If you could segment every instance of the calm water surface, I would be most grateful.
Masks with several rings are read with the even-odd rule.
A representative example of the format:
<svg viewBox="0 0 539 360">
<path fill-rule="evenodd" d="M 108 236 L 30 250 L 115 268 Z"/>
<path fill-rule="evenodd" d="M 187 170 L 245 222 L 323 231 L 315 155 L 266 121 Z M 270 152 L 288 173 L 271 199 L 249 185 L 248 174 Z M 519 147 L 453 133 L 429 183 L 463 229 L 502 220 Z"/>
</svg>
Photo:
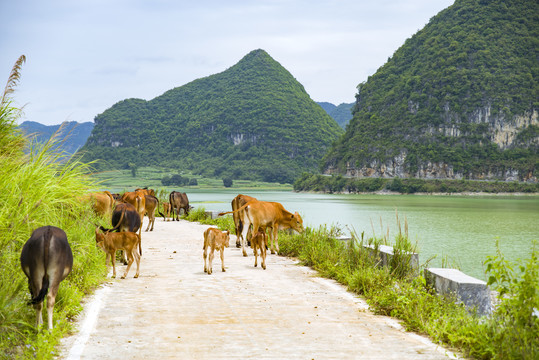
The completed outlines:
<svg viewBox="0 0 539 360">
<path fill-rule="evenodd" d="M 539 196 L 426 196 L 404 195 L 340 195 L 299 193 L 280 191 L 249 191 L 244 193 L 260 200 L 281 202 L 288 211 L 300 213 L 306 226 L 315 227 L 326 224 L 340 226 L 347 235 L 353 230 L 360 235 L 363 231 L 366 237 L 383 237 L 389 231 L 389 238 L 392 243 L 398 232 L 396 214 L 397 212 L 404 232 L 404 218 L 407 218 L 409 238 L 417 243 L 422 264 L 435 255 L 428 265 L 432 267 L 439 267 L 442 263 L 442 258 L 447 258 L 448 262 L 457 266 L 467 274 L 480 279 L 485 279 L 483 263 L 487 256 L 496 254 L 495 242 L 499 238 L 501 251 L 509 260 L 528 259 L 533 240 L 539 240 Z M 238 194 L 237 190 L 206 191 L 202 190 L 192 190 L 187 192 L 192 206 L 203 207 L 207 210 L 231 210 L 230 201 Z"/>
</svg>

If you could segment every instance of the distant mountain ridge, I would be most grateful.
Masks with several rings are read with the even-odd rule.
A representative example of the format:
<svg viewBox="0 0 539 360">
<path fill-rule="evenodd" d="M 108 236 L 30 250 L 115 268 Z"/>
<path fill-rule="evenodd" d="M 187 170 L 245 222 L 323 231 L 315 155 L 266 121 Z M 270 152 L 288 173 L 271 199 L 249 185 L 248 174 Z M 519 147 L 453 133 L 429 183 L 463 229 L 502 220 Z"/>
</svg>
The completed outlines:
<svg viewBox="0 0 539 360">
<path fill-rule="evenodd" d="M 404 43 L 382 67 L 364 83 L 359 85 L 353 117 L 344 135 L 334 145 L 324 159 L 323 170 L 326 174 L 339 174 L 355 177 L 412 177 L 432 179 L 479 179 L 537 181 L 537 167 L 539 163 L 539 5 L 538 1 L 522 0 L 494 1 L 456 0 L 454 4 L 433 17 L 427 25 Z"/>
<path fill-rule="evenodd" d="M 200 79 L 168 91 L 152 100 L 128 99 L 119 102 L 95 118 L 95 126 L 83 150 L 85 160 L 103 159 L 102 167 L 124 167 L 128 161 L 140 165 L 153 164 L 187 170 L 209 176 L 237 179 L 256 179 L 275 182 L 291 182 L 304 171 L 318 171 L 319 162 L 330 146 L 343 132 L 332 118 L 310 98 L 301 84 L 284 68 L 263 50 L 259 49 L 251 52 L 233 66 L 223 72 Z"/>
<path fill-rule="evenodd" d="M 56 125 L 46 125 L 32 121 L 25 121 L 18 126 L 29 138 L 39 143 L 45 143 L 58 131 L 57 138 L 60 145 L 60 149 L 69 154 L 73 154 L 79 150 L 86 142 L 87 138 L 89 137 L 94 126 L 94 122 L 89 122 L 79 123 L 75 121 L 67 122 Z"/>
<path fill-rule="evenodd" d="M 345 129 L 347 125 L 352 118 L 353 117 L 352 112 L 355 103 L 342 103 L 337 106 L 331 103 L 327 102 L 317 102 L 339 125 L 341 128 Z"/>
</svg>

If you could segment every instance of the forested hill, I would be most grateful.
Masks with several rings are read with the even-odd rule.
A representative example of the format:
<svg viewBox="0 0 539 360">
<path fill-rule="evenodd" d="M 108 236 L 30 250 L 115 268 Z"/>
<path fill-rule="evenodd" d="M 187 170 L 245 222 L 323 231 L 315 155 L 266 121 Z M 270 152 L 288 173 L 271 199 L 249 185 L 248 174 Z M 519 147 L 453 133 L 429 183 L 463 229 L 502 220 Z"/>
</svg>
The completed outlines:
<svg viewBox="0 0 539 360">
<path fill-rule="evenodd" d="M 354 103 L 342 103 L 337 106 L 331 103 L 325 102 L 318 102 L 319 105 L 338 123 L 340 127 L 344 129 L 351 119 L 352 117 L 352 110 L 354 106 Z"/>
<path fill-rule="evenodd" d="M 539 3 L 535 0 L 456 0 L 454 4 L 433 17 L 427 25 L 404 43 L 382 67 L 364 83 L 359 85 L 354 114 L 345 134 L 335 145 L 324 159 L 324 172 L 330 174 L 344 174 L 360 177 L 396 177 L 537 180 L 539 136 Z"/>
<path fill-rule="evenodd" d="M 104 159 L 100 166 L 122 167 L 131 162 L 140 166 L 153 164 L 183 170 L 188 170 L 208 176 L 257 179 L 276 182 L 291 182 L 304 171 L 317 171 L 320 160 L 332 144 L 343 132 L 332 118 L 310 98 L 301 84 L 284 68 L 264 51 L 259 49 L 248 54 L 235 65 L 221 73 L 202 78 L 169 91 L 151 100 L 129 99 L 119 102 L 95 118 L 95 127 L 83 150 L 85 160 Z"/>
</svg>

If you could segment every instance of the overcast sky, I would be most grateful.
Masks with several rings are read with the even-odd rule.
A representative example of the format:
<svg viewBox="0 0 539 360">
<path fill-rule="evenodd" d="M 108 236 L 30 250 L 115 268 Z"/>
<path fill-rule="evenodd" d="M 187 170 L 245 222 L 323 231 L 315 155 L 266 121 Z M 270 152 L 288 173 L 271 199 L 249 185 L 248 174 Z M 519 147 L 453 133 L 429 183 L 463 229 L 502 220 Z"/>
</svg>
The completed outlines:
<svg viewBox="0 0 539 360">
<path fill-rule="evenodd" d="M 0 90 L 4 87 L 13 64 L 22 53 L 28 60 L 23 66 L 21 81 L 13 96 L 16 106 L 25 106 L 22 121 L 29 120 L 51 125 L 67 121 L 87 122 L 120 100 L 128 98 L 152 99 L 168 90 L 225 70 L 235 64 L 250 51 L 261 48 L 288 70 L 305 88 L 313 100 L 331 102 L 336 104 L 353 102 L 357 84 L 366 80 L 410 37 L 428 23 L 429 19 L 452 4 L 454 0 L 229 0 L 0 0 Z"/>
</svg>

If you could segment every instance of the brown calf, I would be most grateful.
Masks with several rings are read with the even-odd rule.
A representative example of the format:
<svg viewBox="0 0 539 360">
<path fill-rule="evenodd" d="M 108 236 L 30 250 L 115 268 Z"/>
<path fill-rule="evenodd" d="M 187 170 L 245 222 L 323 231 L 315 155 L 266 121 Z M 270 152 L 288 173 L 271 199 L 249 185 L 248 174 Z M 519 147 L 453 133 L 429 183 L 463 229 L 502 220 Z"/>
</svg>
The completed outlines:
<svg viewBox="0 0 539 360">
<path fill-rule="evenodd" d="M 153 231 L 154 224 L 155 220 L 155 210 L 156 212 L 156 209 L 160 216 L 166 217 L 165 216 L 165 215 L 160 212 L 159 209 L 159 201 L 155 196 L 151 195 L 145 195 L 145 205 L 146 215 L 148 216 L 149 220 L 148 225 L 145 231 L 149 231 L 147 230 Z M 150 226 L 151 224 L 151 228 L 150 230 Z"/>
<path fill-rule="evenodd" d="M 169 221 L 168 217 L 169 218 L 171 214 L 171 204 L 168 202 L 164 202 L 163 205 L 163 211 L 165 215 L 166 221 Z"/>
<path fill-rule="evenodd" d="M 255 263 L 254 266 L 257 267 L 257 248 L 260 249 L 261 265 L 264 270 L 266 269 L 266 262 L 267 236 L 266 231 L 260 228 L 259 227 L 259 231 L 251 238 L 251 246 L 253 247 L 255 259 Z"/>
<path fill-rule="evenodd" d="M 214 250 L 220 251 L 221 262 L 222 266 L 222 271 L 225 272 L 224 261 L 224 248 L 229 246 L 230 237 L 229 236 L 229 231 L 223 232 L 215 228 L 208 228 L 204 233 L 204 242 L 203 251 L 204 265 L 204 272 L 207 272 L 208 274 L 212 274 L 212 263 L 214 256 Z"/>
<path fill-rule="evenodd" d="M 96 243 L 107 255 L 106 263 L 108 264 L 109 256 L 111 260 L 113 269 L 113 278 L 116 278 L 115 261 L 115 255 L 117 250 L 124 250 L 128 258 L 128 262 L 126 270 L 124 274 L 121 278 L 124 279 L 127 275 L 134 260 L 136 261 L 137 269 L 134 278 L 138 278 L 139 274 L 140 260 L 140 256 L 137 250 L 137 245 L 140 241 L 140 237 L 137 233 L 131 232 L 112 232 L 100 233 L 97 227 L 95 231 L 96 235 Z"/>
</svg>

